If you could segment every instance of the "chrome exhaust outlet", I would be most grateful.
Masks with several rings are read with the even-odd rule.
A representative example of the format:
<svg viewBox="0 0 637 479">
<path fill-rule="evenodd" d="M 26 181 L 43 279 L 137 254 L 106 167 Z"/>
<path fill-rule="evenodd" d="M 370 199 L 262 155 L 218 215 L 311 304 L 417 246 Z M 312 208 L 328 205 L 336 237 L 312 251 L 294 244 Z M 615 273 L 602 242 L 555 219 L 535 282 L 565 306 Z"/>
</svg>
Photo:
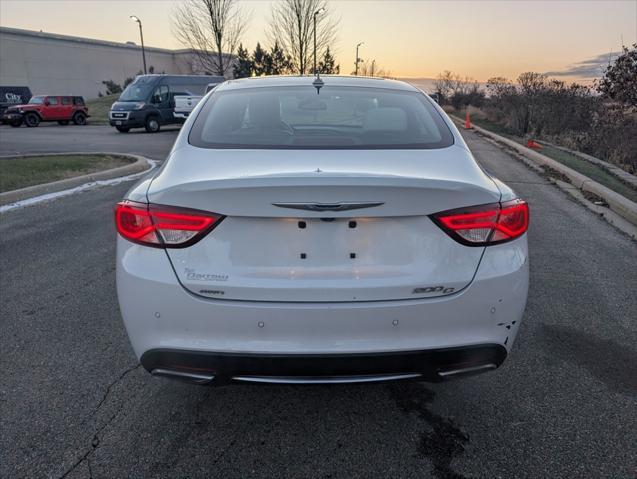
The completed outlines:
<svg viewBox="0 0 637 479">
<path fill-rule="evenodd" d="M 206 374 L 184 372 L 164 369 L 154 369 L 151 371 L 151 375 L 159 377 L 163 377 L 180 380 L 192 383 L 199 384 L 206 384 L 210 383 L 214 380 L 215 376 Z"/>
<path fill-rule="evenodd" d="M 497 369 L 497 365 L 491 363 L 463 368 L 454 369 L 445 371 L 439 371 L 438 374 L 441 378 L 446 379 L 467 375 L 471 375 L 476 374 L 490 370 Z"/>
<path fill-rule="evenodd" d="M 422 375 L 418 373 L 410 373 L 408 374 L 391 374 L 373 375 L 351 376 L 312 376 L 308 377 L 298 376 L 285 376 L 281 377 L 273 376 L 235 376 L 231 379 L 235 381 L 257 383 L 280 384 L 344 384 L 365 383 L 391 381 L 417 378 Z"/>
</svg>

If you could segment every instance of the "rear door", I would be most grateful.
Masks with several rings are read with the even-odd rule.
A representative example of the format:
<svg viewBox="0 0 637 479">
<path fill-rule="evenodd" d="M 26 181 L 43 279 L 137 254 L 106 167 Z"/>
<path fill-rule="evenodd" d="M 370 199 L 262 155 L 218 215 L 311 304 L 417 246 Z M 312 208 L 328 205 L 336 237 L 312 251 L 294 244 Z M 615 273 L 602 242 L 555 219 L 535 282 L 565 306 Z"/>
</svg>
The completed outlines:
<svg viewBox="0 0 637 479">
<path fill-rule="evenodd" d="M 60 112 L 60 118 L 66 120 L 70 120 L 73 115 L 73 108 L 74 110 L 73 104 L 72 97 L 66 96 L 62 96 L 64 97 L 60 97 L 61 101 Z"/>
</svg>

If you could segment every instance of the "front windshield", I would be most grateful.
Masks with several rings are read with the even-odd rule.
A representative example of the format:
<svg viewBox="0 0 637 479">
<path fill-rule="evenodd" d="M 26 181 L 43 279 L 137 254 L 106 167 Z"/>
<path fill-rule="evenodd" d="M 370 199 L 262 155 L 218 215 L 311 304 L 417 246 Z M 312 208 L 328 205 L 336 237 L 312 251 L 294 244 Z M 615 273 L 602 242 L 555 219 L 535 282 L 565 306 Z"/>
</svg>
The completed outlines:
<svg viewBox="0 0 637 479">
<path fill-rule="evenodd" d="M 120 96 L 118 101 L 127 102 L 133 102 L 146 101 L 150 95 L 156 83 L 156 78 L 150 77 L 138 77 L 134 82 L 127 86 Z"/>
<path fill-rule="evenodd" d="M 43 104 L 44 102 L 45 97 L 41 96 L 35 96 L 31 98 L 28 103 L 31 104 Z"/>
<path fill-rule="evenodd" d="M 279 87 L 230 90 L 214 94 L 197 117 L 190 136 L 191 145 L 207 148 L 264 148 L 317 149 L 428 149 L 448 147 L 453 144 L 453 136 L 440 115 L 421 92 L 392 90 L 382 88 L 324 87 L 318 92 L 312 85 L 305 87 Z"/>
</svg>

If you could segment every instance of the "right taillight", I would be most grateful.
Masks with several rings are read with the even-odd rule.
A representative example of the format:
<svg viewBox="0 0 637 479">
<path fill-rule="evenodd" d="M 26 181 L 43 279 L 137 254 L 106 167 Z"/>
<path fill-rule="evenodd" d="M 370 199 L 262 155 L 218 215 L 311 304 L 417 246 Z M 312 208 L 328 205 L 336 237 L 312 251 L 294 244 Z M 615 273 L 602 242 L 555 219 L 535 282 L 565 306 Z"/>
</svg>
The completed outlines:
<svg viewBox="0 0 637 479">
<path fill-rule="evenodd" d="M 164 248 L 182 248 L 196 243 L 221 222 L 223 216 L 217 214 L 177 207 L 123 201 L 117 204 L 115 210 L 115 221 L 117 230 L 120 235 L 130 241 L 148 246 Z"/>
<path fill-rule="evenodd" d="M 527 232 L 529 221 L 529 210 L 528 205 L 525 201 L 517 199 L 511 201 L 451 210 L 438 213 L 431 216 L 432 220 L 450 236 L 457 241 L 468 246 L 484 246 L 497 244 L 512 240 Z"/>
</svg>

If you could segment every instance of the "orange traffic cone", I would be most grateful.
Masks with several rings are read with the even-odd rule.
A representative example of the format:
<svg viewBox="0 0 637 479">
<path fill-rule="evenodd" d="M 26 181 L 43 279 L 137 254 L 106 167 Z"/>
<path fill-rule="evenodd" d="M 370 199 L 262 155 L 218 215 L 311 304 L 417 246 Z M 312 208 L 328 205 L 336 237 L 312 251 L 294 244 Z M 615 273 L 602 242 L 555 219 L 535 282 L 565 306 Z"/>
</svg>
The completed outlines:
<svg viewBox="0 0 637 479">
<path fill-rule="evenodd" d="M 537 149 L 541 149 L 542 147 L 542 146 L 531 139 L 529 139 L 526 146 L 529 148 Z"/>
<path fill-rule="evenodd" d="M 466 115 L 466 116 L 464 128 L 467 129 L 472 129 L 469 112 L 467 110 Z"/>
</svg>

